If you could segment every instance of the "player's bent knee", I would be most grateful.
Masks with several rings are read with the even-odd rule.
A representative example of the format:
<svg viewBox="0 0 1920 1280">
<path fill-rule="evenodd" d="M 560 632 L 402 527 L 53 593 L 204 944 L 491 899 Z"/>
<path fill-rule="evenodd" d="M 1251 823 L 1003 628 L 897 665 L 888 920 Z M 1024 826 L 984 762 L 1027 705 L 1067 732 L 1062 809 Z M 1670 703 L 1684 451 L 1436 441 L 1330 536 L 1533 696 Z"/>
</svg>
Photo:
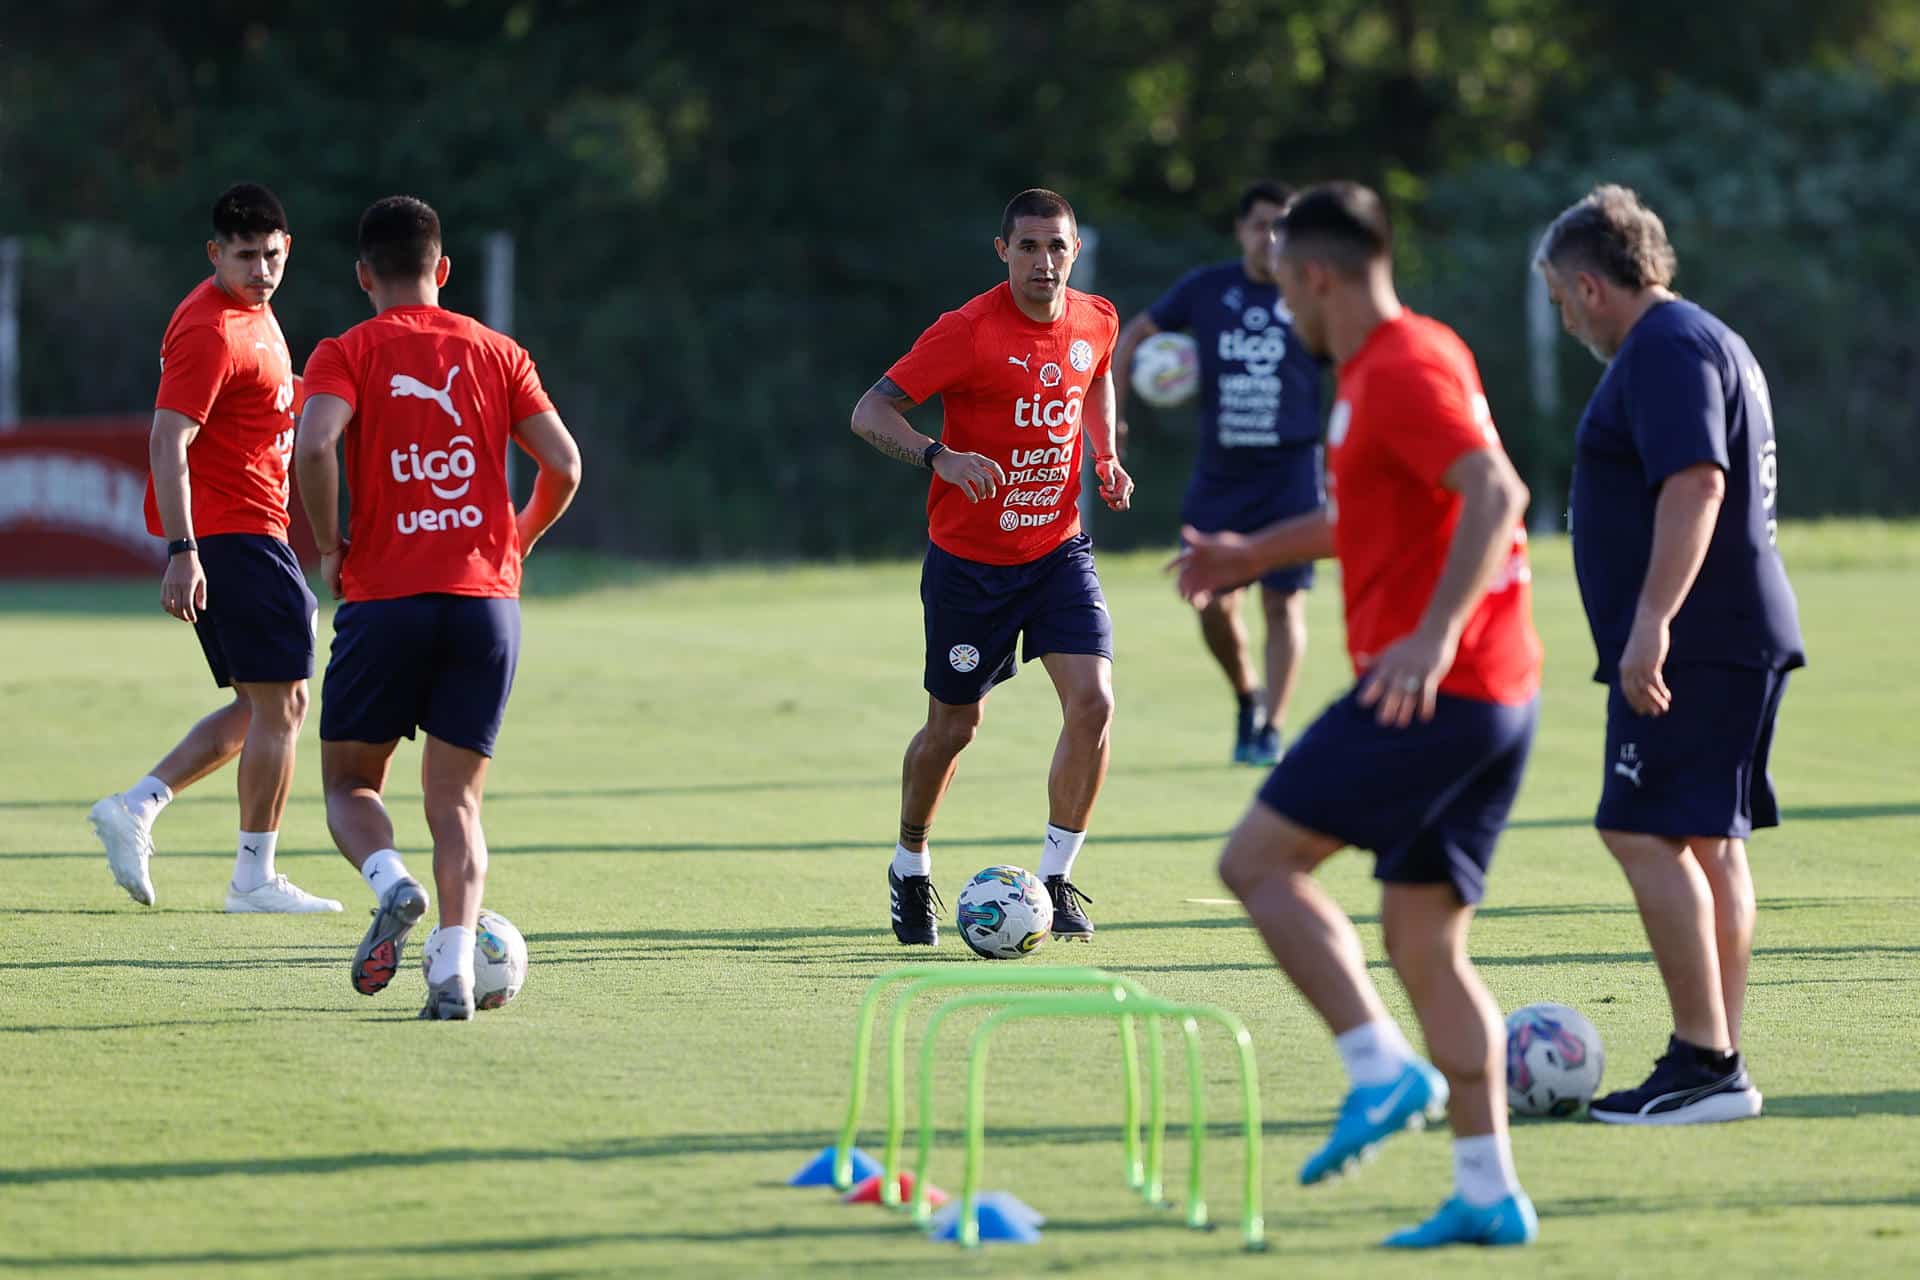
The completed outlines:
<svg viewBox="0 0 1920 1280">
<path fill-rule="evenodd" d="M 1111 726 L 1115 709 L 1115 701 L 1111 689 L 1096 688 L 1076 693 L 1068 704 L 1066 715 L 1075 729 L 1090 736 L 1103 735 Z"/>
<path fill-rule="evenodd" d="M 930 712 L 924 732 L 926 740 L 946 754 L 957 754 L 972 742 L 984 718 L 984 706 L 980 703 L 957 705 L 936 702 Z"/>
</svg>

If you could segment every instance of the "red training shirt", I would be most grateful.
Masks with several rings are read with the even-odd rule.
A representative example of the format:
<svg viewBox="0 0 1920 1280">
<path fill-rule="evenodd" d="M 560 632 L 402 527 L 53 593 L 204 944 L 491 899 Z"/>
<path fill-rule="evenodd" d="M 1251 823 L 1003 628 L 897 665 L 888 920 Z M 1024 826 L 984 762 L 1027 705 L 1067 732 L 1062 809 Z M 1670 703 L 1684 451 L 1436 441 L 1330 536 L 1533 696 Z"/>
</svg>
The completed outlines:
<svg viewBox="0 0 1920 1280">
<path fill-rule="evenodd" d="M 1442 487 L 1441 479 L 1454 462 L 1471 451 L 1501 447 L 1471 351 L 1449 327 L 1429 318 L 1406 311 L 1377 327 L 1338 372 L 1338 390 L 1327 433 L 1327 506 L 1342 576 L 1349 652 L 1357 675 L 1366 672 L 1381 651 L 1415 630 L 1439 580 L 1463 506 L 1463 497 Z M 1454 663 L 1439 683 L 1441 693 L 1504 704 L 1525 703 L 1539 687 L 1542 650 L 1531 620 L 1530 579 L 1524 526 L 1515 523 L 1509 556 L 1463 628 Z"/>
<path fill-rule="evenodd" d="M 187 450 L 191 521 L 195 537 L 230 533 L 262 534 L 286 540 L 289 505 L 288 467 L 293 437 L 296 381 L 286 343 L 270 305 L 242 305 L 210 278 L 192 290 L 175 309 L 162 341 L 160 383 L 154 407 L 178 413 L 201 425 Z M 149 473 L 144 506 L 149 533 L 164 537 L 153 480 Z"/>
<path fill-rule="evenodd" d="M 516 597 L 521 577 L 521 548 L 505 472 L 513 426 L 552 407 L 530 356 L 517 343 L 466 316 L 434 306 L 392 307 L 317 347 L 305 368 L 305 394 L 337 396 L 355 410 L 345 434 L 350 546 L 342 567 L 343 595 L 348 602 L 437 593 L 484 597 Z"/>
<path fill-rule="evenodd" d="M 962 489 L 934 476 L 927 503 L 930 539 L 948 553 L 977 562 L 1000 565 L 1022 564 L 1040 558 L 1079 533 L 1081 417 L 1092 382 L 1108 373 L 1119 326 L 1116 308 L 1104 298 L 1068 289 L 1066 310 L 1058 322 L 1035 322 L 1019 310 L 1007 282 L 942 315 L 885 375 L 918 403 L 940 393 L 943 399 L 942 441 L 954 451 L 980 453 L 1002 464 L 1009 483 L 991 499 L 970 503 Z"/>
</svg>

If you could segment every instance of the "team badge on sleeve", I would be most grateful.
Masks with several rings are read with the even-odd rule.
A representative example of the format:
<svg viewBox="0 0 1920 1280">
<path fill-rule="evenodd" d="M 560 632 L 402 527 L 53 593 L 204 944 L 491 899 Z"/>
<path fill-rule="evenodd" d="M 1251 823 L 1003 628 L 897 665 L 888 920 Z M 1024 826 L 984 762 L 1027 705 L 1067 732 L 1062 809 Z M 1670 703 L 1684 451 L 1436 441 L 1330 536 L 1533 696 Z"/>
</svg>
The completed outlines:
<svg viewBox="0 0 1920 1280">
<path fill-rule="evenodd" d="M 1082 338 L 1072 343 L 1069 350 L 1069 363 L 1075 371 L 1084 373 L 1091 369 L 1094 359 L 1094 353 L 1091 344 Z"/>
</svg>

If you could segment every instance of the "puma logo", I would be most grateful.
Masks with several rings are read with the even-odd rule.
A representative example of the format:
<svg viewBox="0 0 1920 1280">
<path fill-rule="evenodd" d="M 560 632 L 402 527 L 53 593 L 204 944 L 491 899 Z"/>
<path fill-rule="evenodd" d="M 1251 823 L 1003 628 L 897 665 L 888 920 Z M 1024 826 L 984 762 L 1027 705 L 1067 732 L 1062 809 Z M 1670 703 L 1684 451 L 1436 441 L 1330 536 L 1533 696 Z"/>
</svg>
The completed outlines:
<svg viewBox="0 0 1920 1280">
<path fill-rule="evenodd" d="M 400 374 L 393 375 L 390 380 L 391 397 L 412 397 L 432 401 L 451 417 L 456 426 L 463 425 L 462 417 L 452 404 L 450 390 L 454 380 L 460 371 L 460 366 L 454 365 L 448 373 L 445 386 L 436 390 L 410 375 Z"/>
<path fill-rule="evenodd" d="M 1644 760 L 1639 760 L 1630 765 L 1623 761 L 1615 761 L 1613 768 L 1614 773 L 1631 781 L 1636 788 L 1640 788 L 1642 784 L 1641 772 L 1644 766 Z"/>
<path fill-rule="evenodd" d="M 1011 356 L 1007 357 L 1009 364 L 1018 366 L 1022 368 L 1030 371 L 1029 364 L 1031 357 L 1031 352 L 1028 357 L 1023 358 Z"/>
</svg>

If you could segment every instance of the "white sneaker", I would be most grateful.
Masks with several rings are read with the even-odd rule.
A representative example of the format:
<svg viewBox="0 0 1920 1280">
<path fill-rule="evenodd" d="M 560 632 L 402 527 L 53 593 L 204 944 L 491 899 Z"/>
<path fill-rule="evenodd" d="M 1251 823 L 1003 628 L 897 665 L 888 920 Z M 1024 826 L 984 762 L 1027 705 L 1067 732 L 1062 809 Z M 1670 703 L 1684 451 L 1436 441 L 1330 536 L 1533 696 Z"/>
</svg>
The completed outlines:
<svg viewBox="0 0 1920 1280">
<path fill-rule="evenodd" d="M 127 807 L 121 794 L 114 794 L 101 799 L 91 807 L 88 817 L 96 835 L 104 845 L 109 866 L 116 882 L 127 891 L 135 902 L 151 906 L 155 901 L 155 891 L 149 875 L 149 860 L 153 850 L 149 829 L 139 821 Z"/>
<path fill-rule="evenodd" d="M 311 895 L 291 883 L 282 873 L 253 890 L 242 893 L 229 884 L 225 901 L 225 912 L 230 913 L 289 913 L 293 914 L 339 912 L 344 910 L 340 902 Z"/>
</svg>

